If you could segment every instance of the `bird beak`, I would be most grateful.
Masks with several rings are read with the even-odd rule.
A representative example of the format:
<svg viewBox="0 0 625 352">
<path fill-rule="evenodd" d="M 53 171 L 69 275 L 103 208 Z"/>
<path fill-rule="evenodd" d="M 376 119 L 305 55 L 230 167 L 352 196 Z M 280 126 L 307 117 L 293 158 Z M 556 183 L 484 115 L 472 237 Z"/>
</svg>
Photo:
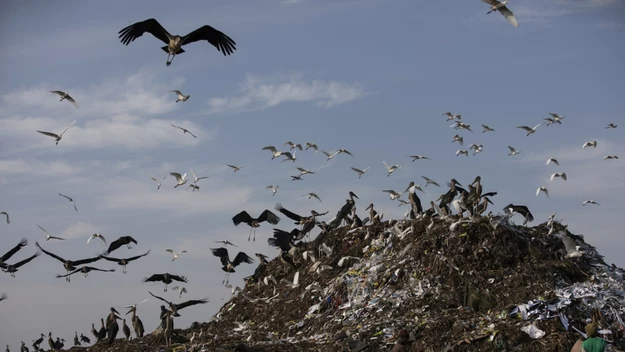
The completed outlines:
<svg viewBox="0 0 625 352">
<path fill-rule="evenodd" d="M 130 314 L 133 310 L 134 309 L 130 309 L 125 315 L 126 315 Z"/>
<path fill-rule="evenodd" d="M 354 197 L 358 199 L 360 198 L 355 194 L 352 192 L 351 195 L 352 193 L 353 197 Z"/>
<path fill-rule="evenodd" d="M 115 308 L 112 308 L 112 311 L 115 313 L 120 314 Z"/>
</svg>

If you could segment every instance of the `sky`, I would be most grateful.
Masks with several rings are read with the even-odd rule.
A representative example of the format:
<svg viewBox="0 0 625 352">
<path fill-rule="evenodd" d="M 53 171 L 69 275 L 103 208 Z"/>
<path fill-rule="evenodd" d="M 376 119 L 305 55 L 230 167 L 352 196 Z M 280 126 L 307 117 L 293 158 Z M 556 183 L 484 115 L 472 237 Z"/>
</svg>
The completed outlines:
<svg viewBox="0 0 625 352">
<path fill-rule="evenodd" d="M 553 213 L 604 255 L 606 261 L 625 268 L 623 233 L 619 220 L 625 205 L 625 72 L 621 63 L 625 53 L 625 0 L 513 0 L 509 5 L 520 25 L 515 28 L 481 1 L 431 2 L 408 0 L 324 0 L 188 2 L 172 11 L 170 1 L 42 2 L 15 0 L 0 4 L 0 29 L 4 41 L 0 59 L 0 210 L 10 213 L 11 225 L 0 222 L 0 253 L 8 251 L 24 236 L 30 243 L 8 262 L 15 262 L 35 253 L 37 241 L 47 250 L 72 260 L 93 256 L 106 248 L 100 240 L 85 243 L 92 233 L 102 233 L 108 241 L 130 234 L 139 244 L 118 249 L 111 256 L 121 258 L 152 252 L 130 265 L 125 276 L 117 264 L 101 260 L 91 266 L 118 271 L 111 273 L 76 274 L 69 283 L 54 276 L 65 273 L 62 264 L 43 254 L 20 269 L 15 278 L 0 272 L 0 290 L 9 296 L 0 306 L 0 335 L 0 344 L 17 349 L 21 340 L 29 344 L 42 333 L 65 338 L 70 345 L 75 331 L 90 336 L 91 325 L 107 315 L 109 307 L 129 305 L 150 297 L 147 290 L 173 301 L 209 298 L 209 304 L 185 309 L 175 324 L 181 327 L 211 318 L 232 294 L 221 283 L 223 276 L 219 260 L 209 252 L 217 240 L 229 240 L 251 256 L 258 252 L 274 257 L 278 251 L 266 245 L 274 227 L 290 231 L 294 226 L 285 216 L 277 226 L 262 224 L 254 241 L 247 242 L 248 226 L 234 226 L 231 217 L 244 209 L 254 216 L 280 202 L 288 209 L 306 215 L 310 210 L 329 211 L 328 221 L 353 190 L 360 198 L 355 205 L 363 218 L 370 202 L 388 218 L 402 218 L 406 210 L 380 190 L 403 191 L 411 180 L 424 186 L 423 174 L 443 185 L 453 177 L 465 185 L 481 174 L 484 191 L 498 191 L 492 210 L 496 213 L 509 203 L 528 205 L 539 225 Z M 147 33 L 125 47 L 116 33 L 127 25 L 153 17 L 172 33 L 183 35 L 207 23 L 236 40 L 236 52 L 227 58 L 206 42 L 192 43 L 167 68 L 161 42 Z M 188 276 L 187 293 L 181 300 L 174 291 L 164 293 L 162 283 L 140 283 L 144 277 L 163 272 Z M 271 160 L 268 144 L 287 151 L 286 141 L 318 143 L 320 151 L 297 151 L 295 163 Z M 148 332 L 157 327 L 160 302 L 152 298 L 137 310 Z M 199 181 L 200 194 L 175 185 L 170 172 L 191 173 L 210 178 Z M 530 137 L 514 126 L 540 124 L 550 111 L 565 116 L 561 125 L 541 126 Z M 460 113 L 473 132 L 453 130 L 442 112 Z M 239 287 L 259 262 L 238 266 L 230 282 Z M 445 190 L 430 185 L 419 195 L 426 206 Z M 456 157 L 456 151 L 474 143 L 484 145 L 482 154 Z M 58 144 L 35 130 L 59 132 L 76 120 Z M 328 162 L 321 152 L 347 148 L 355 157 L 343 154 Z M 290 181 L 298 166 L 318 172 L 299 181 Z M 52 94 L 51 90 L 67 91 L 77 100 L 78 108 Z M 47 241 L 37 224 L 66 241 Z M 173 263 L 165 248 L 188 251 Z M 192 96 L 185 102 L 175 103 L 174 88 Z M 382 161 L 403 166 L 388 177 Z M 553 172 L 566 172 L 568 180 L 548 180 Z M 370 168 L 360 180 L 349 167 Z M 540 185 L 549 188 L 549 198 L 534 193 Z M 197 135 L 196 139 L 169 125 L 183 126 Z M 464 138 L 464 147 L 451 142 L 456 132 Z M 160 190 L 150 178 L 167 176 Z M 223 164 L 249 165 L 236 173 Z M 408 155 L 419 154 L 432 159 L 412 162 Z M 561 166 L 544 164 L 551 156 L 557 158 Z M 58 192 L 74 198 L 77 211 Z M 581 148 L 587 141 L 597 141 L 597 148 Z M 280 185 L 275 197 L 265 186 Z M 302 195 L 316 192 L 323 202 Z M 602 205 L 582 205 L 582 201 L 592 199 Z M 481 123 L 496 129 L 482 134 Z M 618 155 L 620 160 L 602 160 L 606 155 Z M 521 152 L 509 157 L 508 145 Z M 605 129 L 610 122 L 618 125 L 617 129 Z"/>
</svg>

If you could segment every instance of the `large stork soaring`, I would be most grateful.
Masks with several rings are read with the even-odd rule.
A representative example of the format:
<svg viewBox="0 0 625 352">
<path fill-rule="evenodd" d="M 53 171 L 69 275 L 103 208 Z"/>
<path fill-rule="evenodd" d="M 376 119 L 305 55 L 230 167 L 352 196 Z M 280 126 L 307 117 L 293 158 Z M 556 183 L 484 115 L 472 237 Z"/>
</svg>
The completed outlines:
<svg viewBox="0 0 625 352">
<path fill-rule="evenodd" d="M 236 48 L 236 43 L 230 37 L 218 30 L 208 25 L 205 25 L 184 36 L 170 34 L 156 19 L 152 18 L 138 22 L 124 28 L 118 32 L 122 43 L 127 45 L 147 32 L 168 45 L 162 47 L 161 49 L 169 54 L 166 62 L 166 66 L 170 66 L 175 56 L 186 52 L 181 46 L 203 40 L 205 40 L 217 48 L 218 51 L 222 52 L 224 56 L 232 54 Z"/>
</svg>

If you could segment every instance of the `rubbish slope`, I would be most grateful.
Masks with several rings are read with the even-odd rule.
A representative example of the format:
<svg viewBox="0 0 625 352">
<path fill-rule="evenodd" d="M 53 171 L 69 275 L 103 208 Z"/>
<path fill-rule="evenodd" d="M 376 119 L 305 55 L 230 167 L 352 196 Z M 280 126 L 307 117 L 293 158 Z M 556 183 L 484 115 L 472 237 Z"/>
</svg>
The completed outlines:
<svg viewBox="0 0 625 352">
<path fill-rule="evenodd" d="M 241 342 L 260 351 L 390 351 L 399 340 L 408 351 L 569 351 L 591 319 L 599 324 L 599 331 L 606 340 L 614 341 L 613 351 L 621 351 L 625 326 L 625 288 L 623 282 L 623 270 L 606 264 L 596 250 L 557 222 L 530 227 L 511 224 L 506 217 L 479 217 L 470 221 L 451 216 L 444 219 L 383 222 L 351 230 L 345 227 L 327 233 L 309 244 L 307 259 L 300 252 L 296 257 L 297 269 L 276 259 L 268 263 L 265 276 L 272 275 L 275 281 L 248 283 L 242 291 L 236 293 L 208 323 L 196 324 L 187 330 L 176 330 L 171 349 L 164 349 L 164 339 L 159 332 L 128 342 L 118 340 L 111 346 L 96 344 L 90 351 L 158 351 L 179 350 L 231 351 Z M 560 236 L 572 238 L 584 253 L 582 257 L 569 258 Z M 292 285 L 295 272 L 299 272 L 299 283 Z M 192 343 L 188 342 L 194 331 L 197 336 Z M 328 251 L 317 250 L 322 242 Z"/>
</svg>

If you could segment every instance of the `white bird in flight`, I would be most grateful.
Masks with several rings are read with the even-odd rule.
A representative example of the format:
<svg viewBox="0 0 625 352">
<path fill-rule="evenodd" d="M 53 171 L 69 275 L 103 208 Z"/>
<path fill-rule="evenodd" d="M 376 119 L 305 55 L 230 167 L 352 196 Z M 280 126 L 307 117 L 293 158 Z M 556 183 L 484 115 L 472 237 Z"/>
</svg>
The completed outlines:
<svg viewBox="0 0 625 352">
<path fill-rule="evenodd" d="M 187 253 L 186 250 L 183 250 L 178 253 L 171 249 L 167 249 L 164 251 L 171 253 L 173 256 L 172 262 L 173 261 L 179 258 L 182 253 Z"/>
<path fill-rule="evenodd" d="M 458 150 L 455 154 L 456 156 L 463 155 L 468 156 L 468 151 L 466 150 Z"/>
<path fill-rule="evenodd" d="M 548 164 L 553 163 L 559 166 L 559 163 L 557 159 L 555 158 L 551 158 L 546 161 L 546 165 L 550 165 Z"/>
<path fill-rule="evenodd" d="M 270 185 L 265 188 L 270 189 L 272 190 L 272 196 L 276 196 L 275 195 L 279 187 L 278 185 Z"/>
<path fill-rule="evenodd" d="M 37 225 L 46 235 L 46 241 L 48 241 L 52 239 L 62 240 L 66 240 L 65 239 L 60 237 L 52 236 L 44 229 L 39 225 Z"/>
<path fill-rule="evenodd" d="M 364 175 L 366 172 L 370 167 L 368 167 L 364 169 L 360 169 L 353 167 L 350 168 L 358 174 L 358 178 L 360 179 L 362 175 Z"/>
<path fill-rule="evenodd" d="M 56 91 L 50 91 L 50 92 L 58 95 L 61 97 L 60 101 L 66 100 L 73 104 L 77 109 L 78 107 L 78 106 L 75 100 L 70 96 L 68 92 Z"/>
<path fill-rule="evenodd" d="M 563 179 L 565 181 L 567 180 L 567 176 L 566 173 L 562 172 L 563 173 L 556 173 L 552 174 L 550 178 L 550 182 L 553 181 L 554 178 L 559 177 Z"/>
<path fill-rule="evenodd" d="M 424 159 L 431 160 L 429 157 L 418 155 L 412 155 L 408 157 L 412 158 L 412 162 L 417 161 L 415 160 L 420 160 Z"/>
<path fill-rule="evenodd" d="M 167 176 L 164 176 L 160 181 L 153 177 L 150 178 L 155 181 L 157 184 L 157 190 L 159 190 L 161 188 L 162 182 Z"/>
<path fill-rule="evenodd" d="M 182 127 L 171 124 L 169 124 L 173 127 L 179 129 L 183 131 L 183 135 L 184 134 L 188 133 L 195 138 L 197 138 L 197 136 L 192 133 L 187 129 Z"/>
<path fill-rule="evenodd" d="M 73 199 L 65 195 L 58 193 L 59 195 L 60 196 L 65 198 L 69 200 L 69 202 L 73 203 L 73 208 L 74 206 L 75 211 L 79 211 L 78 210 L 76 206 L 76 204 Z"/>
<path fill-rule="evenodd" d="M 284 145 L 288 145 L 290 150 L 297 148 L 301 151 L 303 150 L 303 148 L 301 144 L 294 144 L 293 142 L 289 141 L 284 144 Z"/>
<path fill-rule="evenodd" d="M 445 121 L 453 120 L 457 119 L 458 120 L 462 119 L 460 114 L 455 115 L 450 112 L 446 112 L 441 115 L 442 116 L 447 116 L 447 120 Z"/>
<path fill-rule="evenodd" d="M 312 148 L 314 149 L 317 154 L 318 150 L 318 146 L 314 143 L 310 142 L 306 142 L 305 145 L 305 150 L 309 150 L 307 149 Z"/>
<path fill-rule="evenodd" d="M 183 293 L 187 293 L 187 291 L 185 287 L 181 286 L 175 286 L 177 287 L 173 287 L 172 290 L 180 292 L 179 293 L 179 298 L 181 298 Z"/>
<path fill-rule="evenodd" d="M 104 242 L 105 246 L 107 244 L 106 240 L 103 235 L 102 235 L 98 233 L 93 233 L 95 234 L 90 235 L 87 241 L 87 244 L 89 244 L 91 240 L 95 238 L 99 238 L 100 240 Z"/>
<path fill-rule="evenodd" d="M 581 250 L 581 247 L 576 244 L 575 240 L 569 237 L 565 234 L 564 234 L 555 235 L 561 239 L 565 247 L 566 252 L 567 250 L 566 258 L 569 258 L 580 257 L 587 252 Z"/>
<path fill-rule="evenodd" d="M 56 144 L 57 145 L 62 138 L 63 134 L 71 127 L 75 124 L 76 120 L 75 120 L 59 134 L 58 135 L 54 133 L 50 132 L 43 131 L 37 130 L 37 132 L 55 138 Z"/>
<path fill-rule="evenodd" d="M 586 148 L 587 147 L 592 147 L 596 148 L 597 144 L 597 141 L 591 141 L 584 143 L 582 147 L 582 149 Z"/>
<path fill-rule="evenodd" d="M 308 199 L 314 198 L 313 197 L 317 199 L 321 202 L 323 203 L 317 194 L 313 192 L 310 192 L 302 196 L 305 197 L 303 196 L 308 196 Z"/>
<path fill-rule="evenodd" d="M 221 241 L 217 240 L 214 242 L 219 243 L 221 243 L 225 245 L 225 246 L 230 245 L 234 247 L 238 247 L 237 246 L 230 242 L 226 240 Z"/>
<path fill-rule="evenodd" d="M 462 146 L 463 144 L 463 137 L 461 137 L 457 134 L 453 137 L 452 143 L 457 142 Z"/>
<path fill-rule="evenodd" d="M 284 152 L 280 154 L 283 156 L 285 156 L 285 159 L 281 162 L 290 161 L 295 162 L 296 158 L 295 153 L 296 155 L 296 151 L 293 151 L 293 153 L 289 152 Z"/>
<path fill-rule="evenodd" d="M 511 156 L 516 155 L 520 153 L 520 151 L 517 151 L 514 147 L 510 146 L 508 146 L 508 147 L 510 151 L 511 152 L 507 155 Z"/>
<path fill-rule="evenodd" d="M 186 178 L 187 174 L 185 172 L 182 176 L 180 173 L 174 172 L 170 172 L 170 175 L 175 177 L 177 182 L 177 184 L 173 187 L 176 188 L 187 183 L 187 179 Z"/>
<path fill-rule="evenodd" d="M 488 3 L 491 7 L 487 14 L 489 14 L 492 12 L 497 12 L 501 13 L 512 26 L 518 27 L 518 23 L 512 12 L 508 9 L 506 5 L 508 2 L 508 0 L 501 1 L 495 0 L 482 0 L 483 2 Z"/>
<path fill-rule="evenodd" d="M 537 128 L 541 125 L 543 124 L 541 123 L 538 124 L 532 128 L 531 128 L 527 126 L 516 126 L 516 128 L 522 129 L 526 131 L 527 132 L 526 136 L 528 136 L 531 134 L 535 133 Z"/>
<path fill-rule="evenodd" d="M 486 125 L 482 124 L 483 129 L 482 133 L 488 132 L 491 131 L 495 131 L 494 129 Z"/>
<path fill-rule="evenodd" d="M 168 92 L 173 92 L 177 94 L 177 100 L 175 101 L 176 103 L 180 101 L 185 102 L 190 98 L 190 95 L 186 95 L 186 97 L 181 91 L 177 90 L 171 90 Z"/>
<path fill-rule="evenodd" d="M 600 206 L 600 204 L 593 200 L 587 200 L 583 202 L 582 205 L 585 206 L 587 204 L 592 204 Z"/>
<path fill-rule="evenodd" d="M 432 184 L 439 187 L 441 186 L 436 182 L 427 177 L 423 176 L 421 176 L 426 182 L 425 188 L 426 187 L 428 186 L 426 185 Z"/>
<path fill-rule="evenodd" d="M 387 177 L 388 177 L 397 169 L 401 168 L 401 165 L 389 165 L 384 161 L 383 160 L 383 165 L 384 165 L 387 171 Z"/>
<path fill-rule="evenodd" d="M 7 224 L 10 224 L 10 218 L 8 213 L 3 211 L 4 212 L 0 212 L 0 214 L 5 215 Z"/>
<path fill-rule="evenodd" d="M 199 179 L 196 175 L 192 169 L 190 167 L 190 170 L 194 180 L 193 184 L 196 184 L 199 180 L 209 178 L 210 176 L 199 177 Z"/>
<path fill-rule="evenodd" d="M 547 197 L 549 197 L 548 191 L 546 187 L 544 186 L 540 187 L 539 187 L 536 192 L 536 196 L 538 196 L 542 190 L 543 193 L 544 192 Z"/>
<path fill-rule="evenodd" d="M 327 159 L 328 162 L 329 160 L 334 158 L 337 154 L 338 156 L 338 151 L 335 151 L 331 153 L 325 152 L 327 151 L 322 151 L 322 153 L 326 155 Z"/>
<path fill-rule="evenodd" d="M 300 176 L 302 176 L 308 174 L 317 174 L 314 171 L 308 170 L 301 167 L 297 167 L 298 171 L 300 171 Z"/>
<path fill-rule="evenodd" d="M 263 147 L 262 150 L 268 150 L 272 152 L 272 160 L 276 158 L 277 158 L 283 154 L 283 152 L 279 151 L 274 147 L 276 146 L 265 146 L 267 147 Z"/>
<path fill-rule="evenodd" d="M 245 165 L 239 166 L 228 164 L 224 164 L 227 166 L 233 169 L 234 170 L 233 172 L 235 173 L 241 169 L 247 166 L 248 166 L 250 165 Z"/>
<path fill-rule="evenodd" d="M 390 199 L 393 200 L 400 198 L 403 193 L 399 193 L 393 190 L 382 190 L 382 192 L 384 192 L 389 193 Z"/>
</svg>

